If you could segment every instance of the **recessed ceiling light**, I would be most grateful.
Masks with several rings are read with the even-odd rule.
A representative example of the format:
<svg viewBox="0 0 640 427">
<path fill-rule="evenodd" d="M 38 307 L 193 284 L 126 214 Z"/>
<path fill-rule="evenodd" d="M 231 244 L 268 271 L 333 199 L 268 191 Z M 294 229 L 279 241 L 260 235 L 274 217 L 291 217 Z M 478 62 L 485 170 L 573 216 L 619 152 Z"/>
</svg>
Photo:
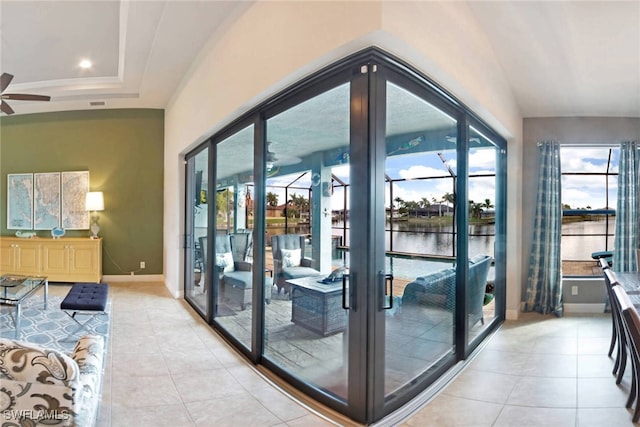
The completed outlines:
<svg viewBox="0 0 640 427">
<path fill-rule="evenodd" d="M 81 61 L 80 60 L 79 67 L 83 69 L 88 69 L 92 67 L 92 63 L 90 60 L 86 59 L 85 59 Z"/>
</svg>

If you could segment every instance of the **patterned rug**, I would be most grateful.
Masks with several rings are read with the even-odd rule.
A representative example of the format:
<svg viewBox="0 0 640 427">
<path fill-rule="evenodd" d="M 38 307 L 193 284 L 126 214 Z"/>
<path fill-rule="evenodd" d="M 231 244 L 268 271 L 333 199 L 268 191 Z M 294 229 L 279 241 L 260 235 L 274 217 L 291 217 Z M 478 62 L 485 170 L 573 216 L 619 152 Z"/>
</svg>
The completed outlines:
<svg viewBox="0 0 640 427">
<path fill-rule="evenodd" d="M 60 308 L 63 297 L 55 296 L 48 296 L 48 310 L 43 309 L 43 296 L 37 295 L 29 298 L 23 302 L 22 307 L 20 334 L 19 340 L 34 343 L 47 348 L 52 348 L 68 353 L 72 352 L 78 339 L 85 334 L 102 335 L 105 339 L 105 348 L 110 329 L 110 314 L 95 316 L 84 329 L 79 330 L 80 326 L 64 312 Z M 0 337 L 14 339 L 15 335 L 15 306 L 0 305 Z M 77 314 L 76 318 L 83 324 L 90 316 Z M 106 309 L 107 313 L 111 313 L 111 300 L 109 298 Z"/>
</svg>

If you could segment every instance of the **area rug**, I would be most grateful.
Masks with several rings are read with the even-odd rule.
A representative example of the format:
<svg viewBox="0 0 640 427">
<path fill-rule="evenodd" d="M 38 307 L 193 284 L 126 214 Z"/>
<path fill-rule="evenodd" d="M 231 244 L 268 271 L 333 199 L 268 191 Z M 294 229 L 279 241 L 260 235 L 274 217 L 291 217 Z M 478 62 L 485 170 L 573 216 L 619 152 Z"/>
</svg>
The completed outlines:
<svg viewBox="0 0 640 427">
<path fill-rule="evenodd" d="M 78 339 L 82 336 L 88 334 L 103 336 L 106 344 L 110 329 L 111 298 L 108 301 L 106 310 L 108 314 L 95 316 L 84 329 L 79 330 L 80 326 L 64 312 L 59 308 L 63 298 L 58 296 L 48 296 L 48 310 L 43 308 L 43 296 L 37 295 L 23 301 L 21 317 L 20 340 L 30 342 L 48 348 L 56 349 L 66 353 L 72 352 Z M 15 306 L 5 305 L 0 305 L 0 337 L 14 339 L 15 335 L 15 327 L 13 318 L 15 314 Z M 89 317 L 85 315 L 77 315 L 78 320 L 83 324 Z"/>
</svg>

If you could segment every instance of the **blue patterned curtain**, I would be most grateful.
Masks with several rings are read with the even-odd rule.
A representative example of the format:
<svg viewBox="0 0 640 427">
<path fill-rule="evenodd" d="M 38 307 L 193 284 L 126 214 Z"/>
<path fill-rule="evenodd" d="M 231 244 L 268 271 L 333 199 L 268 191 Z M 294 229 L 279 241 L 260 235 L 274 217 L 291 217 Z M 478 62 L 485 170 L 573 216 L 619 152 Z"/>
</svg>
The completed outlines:
<svg viewBox="0 0 640 427">
<path fill-rule="evenodd" d="M 632 142 L 625 142 L 621 143 L 618 177 L 618 191 L 614 245 L 613 267 L 614 271 L 624 272 L 637 270 L 635 249 L 640 246 L 640 205 L 640 182 L 638 144 L 637 140 Z"/>
<path fill-rule="evenodd" d="M 540 169 L 531 254 L 528 279 L 525 297 L 525 311 L 536 311 L 544 314 L 553 313 L 559 316 L 563 316 L 562 293 L 561 245 L 562 210 L 561 197 L 561 183 L 560 144 L 555 141 L 539 143 Z"/>
</svg>

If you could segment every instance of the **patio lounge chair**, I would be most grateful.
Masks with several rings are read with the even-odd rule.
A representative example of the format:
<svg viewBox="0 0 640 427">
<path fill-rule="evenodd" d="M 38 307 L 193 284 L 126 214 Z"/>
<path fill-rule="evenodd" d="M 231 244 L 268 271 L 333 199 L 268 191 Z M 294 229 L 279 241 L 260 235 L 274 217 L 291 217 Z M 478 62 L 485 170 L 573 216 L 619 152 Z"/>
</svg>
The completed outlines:
<svg viewBox="0 0 640 427">
<path fill-rule="evenodd" d="M 219 275 L 220 293 L 222 300 L 234 305 L 239 305 L 242 311 L 252 302 L 252 290 L 253 264 L 247 261 L 247 252 L 251 244 L 251 234 L 245 233 L 237 234 L 218 234 L 215 238 L 215 271 Z M 265 277 L 265 302 L 270 303 L 273 280 L 269 277 Z M 202 237 L 201 243 L 206 266 L 206 237 Z"/>
<path fill-rule="evenodd" d="M 413 304 L 439 307 L 453 312 L 455 307 L 456 269 L 452 267 L 433 272 L 417 278 L 406 286 L 403 292 L 402 301 L 403 306 Z M 467 288 L 468 296 L 468 304 L 469 326 L 473 326 L 479 321 L 484 325 L 483 308 L 488 274 L 491 263 L 491 257 L 487 255 L 479 255 L 469 260 L 468 284 Z"/>
<path fill-rule="evenodd" d="M 290 294 L 290 286 L 286 280 L 317 275 L 321 273 L 312 267 L 314 261 L 305 257 L 305 237 L 297 234 L 273 235 L 271 240 L 274 268 L 274 278 L 279 292 L 284 289 L 286 293 Z"/>
</svg>

